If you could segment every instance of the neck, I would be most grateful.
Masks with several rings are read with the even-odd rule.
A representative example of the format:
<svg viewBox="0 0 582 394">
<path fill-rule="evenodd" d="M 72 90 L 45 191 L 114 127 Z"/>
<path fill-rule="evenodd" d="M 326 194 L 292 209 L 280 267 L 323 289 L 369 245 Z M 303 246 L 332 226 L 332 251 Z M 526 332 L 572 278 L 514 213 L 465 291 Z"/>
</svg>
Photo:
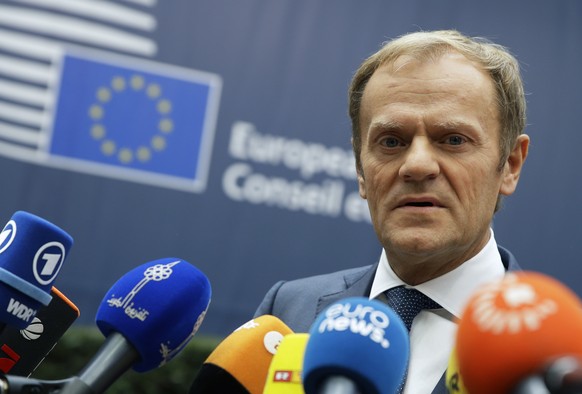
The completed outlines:
<svg viewBox="0 0 582 394">
<path fill-rule="evenodd" d="M 420 284 L 441 276 L 455 269 L 479 253 L 484 248 L 491 237 L 490 233 L 486 238 L 476 243 L 464 248 L 451 248 L 450 250 L 436 251 L 421 254 L 404 251 L 395 251 L 385 247 L 387 258 L 391 268 L 402 281 L 412 286 Z"/>
</svg>

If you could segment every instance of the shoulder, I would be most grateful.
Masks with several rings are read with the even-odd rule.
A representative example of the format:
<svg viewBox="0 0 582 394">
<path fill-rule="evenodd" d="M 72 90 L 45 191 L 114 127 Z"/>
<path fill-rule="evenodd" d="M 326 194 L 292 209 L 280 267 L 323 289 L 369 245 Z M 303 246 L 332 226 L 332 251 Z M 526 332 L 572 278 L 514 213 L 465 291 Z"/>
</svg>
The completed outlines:
<svg viewBox="0 0 582 394">
<path fill-rule="evenodd" d="M 294 332 L 305 332 L 323 306 L 322 301 L 330 297 L 348 295 L 350 289 L 357 289 L 354 294 L 363 295 L 370 279 L 375 271 L 375 265 L 349 269 L 287 281 L 279 281 L 268 291 L 256 312 L 255 317 L 267 314 L 277 316 L 287 324 Z"/>
<path fill-rule="evenodd" d="M 518 263 L 517 260 L 511 252 L 507 249 L 502 246 L 498 245 L 498 250 L 502 260 L 504 266 L 507 272 L 508 271 L 517 271 L 521 270 L 521 268 Z"/>
</svg>

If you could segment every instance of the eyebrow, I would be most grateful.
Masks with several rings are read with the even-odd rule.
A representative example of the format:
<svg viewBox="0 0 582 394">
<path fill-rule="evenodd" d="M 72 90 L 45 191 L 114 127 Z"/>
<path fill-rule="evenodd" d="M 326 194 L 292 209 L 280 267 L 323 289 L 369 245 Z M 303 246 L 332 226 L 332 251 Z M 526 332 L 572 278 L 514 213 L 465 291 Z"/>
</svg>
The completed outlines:
<svg viewBox="0 0 582 394">
<path fill-rule="evenodd" d="M 390 119 L 386 120 L 377 120 L 370 124 L 368 130 L 382 129 L 387 130 L 395 130 L 402 129 L 404 125 L 400 122 Z"/>
<path fill-rule="evenodd" d="M 403 123 L 392 119 L 386 120 L 377 120 L 370 124 L 369 129 L 371 130 L 375 129 L 394 130 L 402 129 L 405 125 Z M 474 125 L 468 122 L 463 121 L 451 120 L 444 120 L 446 121 L 437 122 L 432 126 L 439 129 L 452 130 L 460 128 L 474 128 Z"/>
<path fill-rule="evenodd" d="M 460 128 L 462 129 L 466 129 L 477 130 L 480 126 L 481 125 L 476 125 L 470 122 L 461 121 L 453 120 L 449 120 L 445 121 L 435 123 L 436 128 L 443 130 L 456 130 Z"/>
</svg>

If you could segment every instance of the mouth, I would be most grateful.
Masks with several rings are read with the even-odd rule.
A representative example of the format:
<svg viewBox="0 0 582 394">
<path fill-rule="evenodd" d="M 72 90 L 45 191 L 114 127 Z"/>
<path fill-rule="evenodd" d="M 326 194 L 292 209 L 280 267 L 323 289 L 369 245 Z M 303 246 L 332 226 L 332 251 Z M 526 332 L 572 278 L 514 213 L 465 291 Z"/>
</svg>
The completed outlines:
<svg viewBox="0 0 582 394">
<path fill-rule="evenodd" d="M 412 202 L 406 203 L 402 206 L 422 207 L 434 207 L 435 205 L 434 203 L 430 202 L 426 201 L 428 202 Z"/>
<path fill-rule="evenodd" d="M 397 206 L 397 208 L 411 207 L 420 208 L 442 208 L 443 206 L 439 201 L 433 198 L 406 198 L 401 201 Z"/>
</svg>

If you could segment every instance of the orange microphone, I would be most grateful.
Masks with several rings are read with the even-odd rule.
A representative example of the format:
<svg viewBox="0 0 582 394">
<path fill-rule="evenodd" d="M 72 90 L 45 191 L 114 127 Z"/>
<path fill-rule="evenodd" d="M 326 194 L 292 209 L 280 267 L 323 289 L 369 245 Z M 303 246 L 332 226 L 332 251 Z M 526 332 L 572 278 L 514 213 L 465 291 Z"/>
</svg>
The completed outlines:
<svg viewBox="0 0 582 394">
<path fill-rule="evenodd" d="M 292 330 L 279 319 L 270 315 L 263 315 L 248 322 L 237 329 L 221 342 L 202 365 L 190 388 L 190 394 L 262 394 L 264 389 L 270 364 L 284 336 L 292 333 Z"/>
<path fill-rule="evenodd" d="M 462 315 L 457 334 L 456 348 L 460 374 L 469 393 L 474 394 L 509 393 L 523 380 L 544 368 L 551 361 L 563 355 L 582 356 L 582 342 L 579 337 L 582 332 L 582 302 L 569 288 L 551 277 L 535 272 L 508 273 L 499 281 L 482 286 L 470 299 Z"/>
</svg>

